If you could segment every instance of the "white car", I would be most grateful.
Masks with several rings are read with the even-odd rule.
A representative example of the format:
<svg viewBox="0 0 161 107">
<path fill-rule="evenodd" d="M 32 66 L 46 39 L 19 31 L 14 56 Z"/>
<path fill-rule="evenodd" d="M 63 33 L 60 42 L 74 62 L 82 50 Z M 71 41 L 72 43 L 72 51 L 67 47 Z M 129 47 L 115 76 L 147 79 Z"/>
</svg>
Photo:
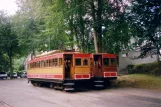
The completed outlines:
<svg viewBox="0 0 161 107">
<path fill-rule="evenodd" d="M 0 72 L 0 78 L 2 79 L 6 78 L 4 79 L 7 79 L 7 73 L 3 72 Z"/>
<path fill-rule="evenodd" d="M 19 76 L 21 77 L 19 78 L 26 78 L 26 74 L 28 74 L 26 72 L 22 72 Z"/>
<path fill-rule="evenodd" d="M 17 73 L 15 72 L 14 71 L 12 77 L 15 78 L 17 78 Z"/>
</svg>

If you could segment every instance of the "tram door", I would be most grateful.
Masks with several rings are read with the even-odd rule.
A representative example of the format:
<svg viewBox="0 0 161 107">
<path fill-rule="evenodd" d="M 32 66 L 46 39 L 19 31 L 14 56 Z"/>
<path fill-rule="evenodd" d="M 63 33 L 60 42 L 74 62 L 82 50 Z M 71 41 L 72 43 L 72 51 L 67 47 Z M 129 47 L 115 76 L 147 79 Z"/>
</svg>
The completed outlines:
<svg viewBox="0 0 161 107">
<path fill-rule="evenodd" d="M 71 72 L 72 68 L 71 70 L 72 66 L 72 55 L 70 54 L 65 54 L 64 57 L 64 69 L 65 79 L 70 79 L 71 77 Z"/>
<path fill-rule="evenodd" d="M 102 55 L 95 55 L 93 56 L 94 60 L 94 76 L 97 77 L 102 77 L 103 76 L 102 67 Z"/>
</svg>

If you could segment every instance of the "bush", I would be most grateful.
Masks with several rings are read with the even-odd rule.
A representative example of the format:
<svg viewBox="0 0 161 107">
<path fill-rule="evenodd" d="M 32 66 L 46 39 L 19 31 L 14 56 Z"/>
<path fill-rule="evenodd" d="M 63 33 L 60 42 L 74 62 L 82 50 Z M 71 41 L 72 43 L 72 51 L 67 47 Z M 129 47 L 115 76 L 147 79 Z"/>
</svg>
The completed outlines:
<svg viewBox="0 0 161 107">
<path fill-rule="evenodd" d="M 134 65 L 128 65 L 127 68 L 129 74 L 132 74 L 133 72 Z"/>
<path fill-rule="evenodd" d="M 143 64 L 135 65 L 128 65 L 127 67 L 129 75 L 130 74 L 135 74 L 133 73 L 140 74 L 150 74 L 157 75 L 161 75 L 161 71 L 159 67 L 157 62 L 152 63 Z"/>
</svg>

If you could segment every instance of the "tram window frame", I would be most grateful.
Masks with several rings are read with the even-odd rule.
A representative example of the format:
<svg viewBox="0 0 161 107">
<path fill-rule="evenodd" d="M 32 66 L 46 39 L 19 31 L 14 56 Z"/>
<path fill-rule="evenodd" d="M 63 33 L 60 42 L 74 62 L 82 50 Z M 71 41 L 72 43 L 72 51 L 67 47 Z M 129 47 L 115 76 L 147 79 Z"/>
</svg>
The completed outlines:
<svg viewBox="0 0 161 107">
<path fill-rule="evenodd" d="M 39 68 L 41 67 L 40 62 L 39 60 L 38 64 Z"/>
<path fill-rule="evenodd" d="M 48 65 L 50 68 L 51 64 L 51 59 L 47 60 L 49 61 L 49 65 Z"/>
<path fill-rule="evenodd" d="M 88 58 L 84 58 L 83 60 L 82 58 L 83 66 L 89 66 L 89 59 Z M 87 62 L 87 64 L 85 64 L 84 60 L 88 61 Z"/>
<path fill-rule="evenodd" d="M 49 60 L 47 60 L 47 67 L 49 67 Z"/>
<path fill-rule="evenodd" d="M 34 68 L 36 68 L 36 64 L 38 63 L 34 62 Z"/>
<path fill-rule="evenodd" d="M 46 67 L 46 60 L 44 60 L 44 67 Z"/>
<path fill-rule="evenodd" d="M 103 58 L 103 66 L 110 66 L 110 58 Z M 107 62 L 109 63 L 105 64 L 105 59 L 109 59 L 108 60 Z"/>
<path fill-rule="evenodd" d="M 45 67 L 45 65 L 44 61 L 41 61 L 41 67 Z"/>
<path fill-rule="evenodd" d="M 32 68 L 34 68 L 34 63 L 32 61 L 31 66 L 32 64 Z"/>
<path fill-rule="evenodd" d="M 54 59 L 51 59 L 51 65 L 49 66 L 54 66 Z"/>
<path fill-rule="evenodd" d="M 31 63 L 31 67 L 34 68 L 33 63 Z"/>
<path fill-rule="evenodd" d="M 55 58 L 54 65 L 54 66 L 58 66 L 58 58 Z"/>
<path fill-rule="evenodd" d="M 45 67 L 47 67 L 47 60 L 45 60 Z"/>
<path fill-rule="evenodd" d="M 82 59 L 80 58 L 75 58 L 75 66 L 82 66 Z M 79 64 L 78 65 L 77 60 L 79 60 Z"/>
<path fill-rule="evenodd" d="M 36 62 L 36 68 L 39 68 L 40 67 L 39 62 L 40 61 Z"/>
</svg>

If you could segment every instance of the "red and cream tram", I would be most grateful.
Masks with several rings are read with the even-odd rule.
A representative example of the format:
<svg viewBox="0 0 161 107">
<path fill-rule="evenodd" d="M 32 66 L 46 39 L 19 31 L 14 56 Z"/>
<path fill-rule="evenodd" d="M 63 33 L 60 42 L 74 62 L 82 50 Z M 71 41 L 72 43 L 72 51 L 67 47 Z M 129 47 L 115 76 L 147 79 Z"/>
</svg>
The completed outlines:
<svg viewBox="0 0 161 107">
<path fill-rule="evenodd" d="M 91 65 L 90 63 L 91 67 L 91 77 L 93 80 L 95 88 L 96 87 L 104 87 L 109 81 L 110 80 L 117 79 L 117 63 L 116 65 L 117 59 L 115 58 L 117 58 L 115 54 L 101 53 L 96 54 L 98 53 L 94 54 L 91 54 Z"/>
<path fill-rule="evenodd" d="M 39 85 L 46 84 L 57 89 L 68 90 L 74 90 L 77 83 L 83 82 L 87 83 L 86 82 L 90 80 L 91 76 L 90 75 L 90 54 L 86 53 L 72 52 L 53 51 L 55 52 L 50 52 L 49 54 L 38 56 L 29 61 L 28 60 L 28 65 L 27 76 L 28 80 L 34 85 Z"/>
</svg>

